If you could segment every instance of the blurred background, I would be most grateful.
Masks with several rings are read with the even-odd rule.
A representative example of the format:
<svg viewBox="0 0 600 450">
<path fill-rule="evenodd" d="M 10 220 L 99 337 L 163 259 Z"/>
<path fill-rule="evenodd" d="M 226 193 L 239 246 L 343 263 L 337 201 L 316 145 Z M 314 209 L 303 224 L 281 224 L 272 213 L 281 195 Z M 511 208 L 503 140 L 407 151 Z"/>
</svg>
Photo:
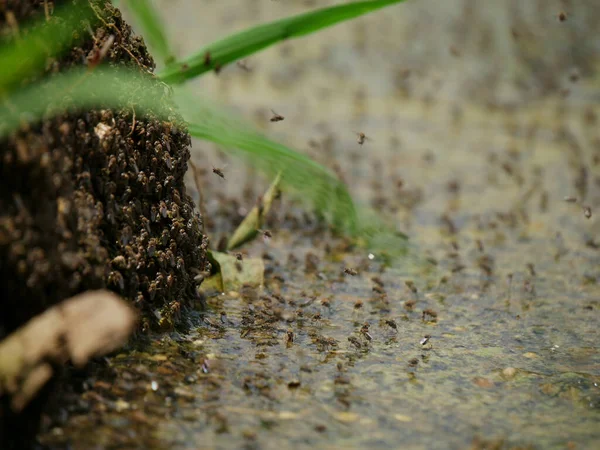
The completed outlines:
<svg viewBox="0 0 600 450">
<path fill-rule="evenodd" d="M 449 0 L 442 2 L 431 0 L 413 0 L 362 19 L 290 44 L 287 49 L 274 48 L 255 58 L 263 70 L 274 71 L 264 82 L 271 88 L 281 92 L 294 81 L 296 95 L 289 97 L 290 102 L 305 98 L 314 100 L 321 91 L 342 91 L 341 86 L 313 86 L 301 75 L 314 65 L 322 70 L 312 76 L 343 75 L 344 82 L 366 84 L 365 96 L 396 93 L 426 98 L 435 94 L 436 99 L 469 100 L 512 105 L 553 93 L 558 90 L 572 88 L 571 80 L 576 74 L 592 83 L 598 65 L 600 8 L 595 0 L 531 0 L 524 2 L 516 0 Z M 232 0 L 219 1 L 163 0 L 162 5 L 170 11 L 166 17 L 181 54 L 188 54 L 196 50 L 199 43 L 206 42 L 233 30 L 318 8 L 341 3 L 331 0 L 250 0 L 239 2 Z M 221 95 L 249 95 L 247 88 L 240 91 L 222 88 Z M 292 51 L 297 51 L 292 66 L 282 63 Z M 211 19 L 205 22 L 201 19 L 210 11 Z M 254 92 L 267 86 L 252 85 Z"/>
<path fill-rule="evenodd" d="M 337 171 L 349 185 L 356 199 L 391 215 L 402 230 L 411 232 L 414 224 L 434 224 L 449 208 L 441 191 L 462 189 L 462 200 L 473 214 L 489 210 L 491 206 L 510 207 L 529 189 L 530 171 L 541 199 L 561 199 L 577 188 L 593 206 L 598 199 L 595 179 L 594 152 L 600 151 L 596 123 L 600 86 L 597 70 L 600 59 L 600 5 L 594 0 L 567 1 L 469 0 L 414 0 L 401 4 L 316 34 L 279 45 L 192 83 L 197 92 L 230 108 L 269 135 L 309 155 Z M 158 0 L 178 55 L 192 54 L 198 47 L 240 29 L 340 2 L 325 0 L 203 0 Z M 216 212 L 228 207 L 238 222 L 265 186 L 243 165 L 213 152 L 209 144 L 197 143 L 192 151 L 199 166 L 206 168 L 227 166 L 226 170 L 236 182 L 224 183 L 216 176 L 206 176 L 208 210 Z M 271 109 L 287 118 L 284 122 L 270 123 Z M 364 146 L 358 145 L 356 132 L 364 132 L 368 138 Z M 233 226 L 229 214 L 218 230 L 228 230 Z M 223 205 L 224 192 L 234 203 Z M 218 221 L 219 214 L 209 214 Z"/>
<path fill-rule="evenodd" d="M 360 248 L 348 253 L 331 250 L 336 243 L 285 194 L 266 225 L 274 232 L 268 244 L 260 239 L 243 248 L 245 255 L 266 260 L 265 287 L 259 297 L 236 292 L 210 298 L 206 316 L 216 323 L 221 310 L 235 323 L 220 330 L 199 326 L 193 340 L 211 360 L 211 375 L 200 374 L 197 362 L 190 370 L 199 373 L 198 383 L 191 386 L 195 400 L 175 409 L 153 434 L 172 444 L 157 448 L 196 448 L 198 443 L 219 448 L 328 448 L 511 448 L 588 448 L 598 436 L 600 393 L 600 355 L 598 351 L 600 170 L 600 78 L 600 3 L 595 0 L 413 0 L 313 35 L 281 44 L 191 83 L 195 91 L 253 124 L 265 134 L 316 159 L 340 174 L 359 203 L 373 207 L 409 236 L 414 255 L 426 256 L 437 264 L 425 266 L 408 257 L 385 269 L 378 255 Z M 178 56 L 187 56 L 209 42 L 256 24 L 343 2 L 287 0 L 158 0 Z M 233 230 L 271 181 L 205 142 L 194 141 L 191 156 L 203 173 L 200 182 L 207 208 L 208 229 L 213 245 Z M 374 340 L 353 345 L 365 321 Z M 418 344 L 426 333 L 433 335 L 431 352 Z M 262 317 L 261 327 L 248 334 L 244 325 Z M 344 267 L 358 267 L 359 277 L 340 276 Z M 198 198 L 194 179 L 189 176 L 189 193 Z M 426 310 L 435 310 L 436 320 L 425 320 Z M 289 330 L 295 335 L 293 345 L 284 343 Z M 270 123 L 273 111 L 286 119 Z M 225 180 L 211 172 L 213 167 L 222 169 Z M 356 133 L 365 133 L 368 139 L 361 145 Z M 392 318 L 398 323 L 392 330 L 385 320 Z M 273 309 L 282 317 L 270 320 Z"/>
</svg>

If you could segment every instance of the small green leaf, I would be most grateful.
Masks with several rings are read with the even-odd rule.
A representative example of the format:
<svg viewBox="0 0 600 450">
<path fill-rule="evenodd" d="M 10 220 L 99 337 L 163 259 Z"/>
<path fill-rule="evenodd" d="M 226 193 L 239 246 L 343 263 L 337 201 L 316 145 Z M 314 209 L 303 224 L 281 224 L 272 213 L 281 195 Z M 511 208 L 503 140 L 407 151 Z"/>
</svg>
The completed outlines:
<svg viewBox="0 0 600 450">
<path fill-rule="evenodd" d="M 259 205 L 253 207 L 235 231 L 229 240 L 227 247 L 228 250 L 232 250 L 255 238 L 262 226 L 267 215 L 270 210 L 272 203 L 277 194 L 279 185 L 281 178 L 281 174 L 279 174 L 260 200 Z"/>
<path fill-rule="evenodd" d="M 175 116 L 175 111 L 165 106 L 165 96 L 171 95 L 169 89 L 150 75 L 124 69 L 107 69 L 100 67 L 91 72 L 81 68 L 53 75 L 44 80 L 17 91 L 0 102 L 0 138 L 19 128 L 22 122 L 34 123 L 39 120 L 65 111 L 80 108 L 107 107 L 114 108 L 134 107 L 141 114 L 151 112 L 167 120 Z"/>
<path fill-rule="evenodd" d="M 350 3 L 322 9 L 261 25 L 232 35 L 206 46 L 188 58 L 170 65 L 160 72 L 159 76 L 165 81 L 173 84 L 181 83 L 211 70 L 220 68 L 232 62 L 259 51 L 280 41 L 303 36 L 344 21 L 349 20 L 387 6 L 399 3 L 406 0 L 373 0 Z"/>
<path fill-rule="evenodd" d="M 123 3 L 127 9 L 133 16 L 135 23 L 139 25 L 141 29 L 141 33 L 147 44 L 155 55 L 165 64 L 173 63 L 174 58 L 173 53 L 168 42 L 164 28 L 159 15 L 154 6 L 151 0 L 124 0 L 118 3 Z"/>
</svg>

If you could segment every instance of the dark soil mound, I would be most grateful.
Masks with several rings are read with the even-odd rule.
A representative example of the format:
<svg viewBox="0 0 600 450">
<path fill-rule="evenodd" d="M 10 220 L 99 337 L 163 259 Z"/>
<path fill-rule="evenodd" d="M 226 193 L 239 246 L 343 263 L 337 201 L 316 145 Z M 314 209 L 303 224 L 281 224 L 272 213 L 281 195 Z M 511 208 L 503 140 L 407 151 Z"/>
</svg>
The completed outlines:
<svg viewBox="0 0 600 450">
<path fill-rule="evenodd" d="M 41 123 L 26 125 L 0 142 L 0 339 L 50 306 L 83 291 L 106 287 L 131 300 L 142 312 L 142 328 L 175 326 L 179 318 L 179 311 L 198 296 L 193 278 L 195 270 L 207 270 L 206 250 L 207 240 L 202 233 L 202 220 L 185 190 L 183 178 L 187 168 L 190 138 L 175 112 L 167 123 L 148 113 L 136 116 L 132 107 L 124 110 L 96 109 L 49 118 Z M 150 77 L 155 64 L 141 41 L 107 0 L 73 0 L 61 3 L 77 3 L 93 8 L 97 21 L 88 25 L 80 43 L 58 59 L 48 58 L 46 77 L 71 66 L 84 65 L 98 58 L 99 51 L 112 34 L 115 38 L 102 63 L 128 66 L 138 71 L 140 77 Z M 12 417 L 5 399 L 0 399 L 0 448 L 25 448 L 31 445 L 51 385 L 20 416 Z M 0 35 L 6 40 L 14 39 L 20 24 L 27 19 L 45 18 L 44 2 L 40 0 L 0 0 Z M 170 105 L 168 90 L 157 80 L 155 93 L 143 93 L 163 100 L 167 109 Z M 135 104 L 133 93 L 126 93 L 128 103 Z M 6 102 L 0 101 L 0 108 L 9 108 Z"/>
<path fill-rule="evenodd" d="M 133 108 L 126 110 L 94 110 L 52 118 L 40 124 L 25 126 L 0 144 L 0 338 L 52 304 L 85 290 L 106 287 L 130 299 L 144 312 L 143 328 L 153 325 L 171 326 L 176 322 L 181 308 L 197 295 L 190 269 L 205 270 L 206 239 L 201 232 L 201 219 L 185 189 L 183 179 L 188 166 L 190 138 L 178 117 L 167 123 L 149 115 L 136 118 Z M 89 30 L 80 44 L 58 60 L 48 63 L 47 73 L 57 72 L 66 67 L 85 64 L 94 59 L 110 35 L 114 35 L 114 41 L 103 61 L 112 65 L 126 65 L 138 69 L 141 77 L 148 76 L 155 66 L 141 39 L 133 35 L 130 28 L 108 1 L 96 0 L 89 3 L 99 20 Z M 25 19 L 44 17 L 44 1 L 29 0 L 0 2 L 0 26 L 3 35 L 10 35 L 11 15 L 19 22 Z M 157 94 L 169 102 L 164 86 L 157 82 Z"/>
</svg>

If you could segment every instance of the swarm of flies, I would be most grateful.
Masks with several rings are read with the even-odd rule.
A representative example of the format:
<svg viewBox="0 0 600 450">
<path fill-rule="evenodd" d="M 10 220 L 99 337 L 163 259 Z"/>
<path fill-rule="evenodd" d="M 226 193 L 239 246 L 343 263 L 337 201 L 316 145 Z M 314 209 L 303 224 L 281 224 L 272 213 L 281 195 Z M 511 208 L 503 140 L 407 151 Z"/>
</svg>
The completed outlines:
<svg viewBox="0 0 600 450">
<path fill-rule="evenodd" d="M 423 347 L 425 347 L 428 343 L 430 347 L 428 348 L 432 348 L 432 345 L 430 341 L 431 337 L 431 335 L 427 334 L 420 340 L 420 345 Z"/>
<path fill-rule="evenodd" d="M 367 341 L 372 341 L 373 338 L 369 332 L 370 324 L 367 322 L 365 322 L 361 328 L 360 331 L 361 335 L 366 338 Z"/>
<path fill-rule="evenodd" d="M 221 310 L 220 317 L 221 323 L 225 325 L 234 325 L 234 324 L 227 316 L 226 312 L 222 311 Z"/>
<path fill-rule="evenodd" d="M 392 319 L 389 319 L 385 320 L 385 322 L 386 326 L 387 325 L 396 331 L 397 331 L 397 327 L 398 329 L 396 322 Z"/>
<path fill-rule="evenodd" d="M 246 72 L 251 72 L 252 70 L 248 65 L 246 61 L 247 60 L 240 60 L 236 62 L 236 64 L 237 66 Z"/>
<path fill-rule="evenodd" d="M 271 109 L 272 114 L 273 114 L 271 118 L 270 119 L 271 122 L 277 122 L 282 121 L 286 118 L 285 117 L 277 113 L 273 110 Z"/>
<path fill-rule="evenodd" d="M 292 330 L 291 329 L 286 332 L 286 339 L 285 337 L 286 345 L 288 347 L 292 345 L 294 341 L 294 334 Z"/>
<path fill-rule="evenodd" d="M 218 176 L 223 179 L 225 179 L 225 178 L 224 174 L 223 169 L 218 168 L 214 167 L 213 166 L 212 172 Z"/>
<path fill-rule="evenodd" d="M 436 322 L 437 320 L 437 312 L 432 309 L 428 308 L 422 311 L 422 320 L 426 322 L 426 319 L 431 322 Z"/>
<path fill-rule="evenodd" d="M 374 284 L 382 288 L 384 287 L 384 283 L 379 276 L 375 276 L 371 278 L 371 282 L 372 280 Z"/>
<path fill-rule="evenodd" d="M 386 293 L 385 289 L 382 287 L 378 285 L 374 285 L 372 288 L 372 291 L 376 293 L 381 295 L 385 295 Z"/>
<path fill-rule="evenodd" d="M 413 281 L 409 280 L 408 280 L 404 282 L 406 286 L 413 294 L 417 294 L 418 290 Z"/>
<path fill-rule="evenodd" d="M 343 273 L 347 275 L 354 276 L 358 275 L 358 273 L 356 269 L 350 268 L 344 268 L 344 269 Z"/>
<path fill-rule="evenodd" d="M 357 136 L 357 142 L 359 145 L 363 145 L 366 139 L 367 140 L 371 140 L 370 138 L 366 136 L 364 132 L 355 132 L 355 133 Z"/>
<path fill-rule="evenodd" d="M 353 336 L 350 336 L 346 339 L 358 349 L 360 350 L 362 348 L 362 344 L 360 342 L 357 338 Z"/>
<path fill-rule="evenodd" d="M 267 241 L 272 238 L 272 232 L 269 230 L 260 230 L 260 229 L 256 231 L 259 231 L 263 236 L 263 240 L 266 241 Z"/>
<path fill-rule="evenodd" d="M 582 211 L 584 215 L 589 220 L 592 216 L 592 212 L 591 207 L 587 206 L 583 205 L 585 206 L 582 206 Z M 578 199 L 576 197 L 566 196 L 568 197 L 564 197 L 564 201 L 567 203 L 578 203 Z"/>
</svg>

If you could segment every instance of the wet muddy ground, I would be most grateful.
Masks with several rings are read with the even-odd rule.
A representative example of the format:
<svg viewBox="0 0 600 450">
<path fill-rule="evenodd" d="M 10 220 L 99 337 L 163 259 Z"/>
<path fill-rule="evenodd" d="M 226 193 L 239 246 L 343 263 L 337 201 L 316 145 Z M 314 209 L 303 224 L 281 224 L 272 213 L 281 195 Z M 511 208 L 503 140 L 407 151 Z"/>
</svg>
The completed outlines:
<svg viewBox="0 0 600 450">
<path fill-rule="evenodd" d="M 483 106 L 472 97 L 415 95 L 398 85 L 399 62 L 373 51 L 390 20 L 384 13 L 301 40 L 289 42 L 247 60 L 250 73 L 235 64 L 194 84 L 200 92 L 233 106 L 272 136 L 298 148 L 341 173 L 357 200 L 375 207 L 411 237 L 410 255 L 387 265 L 379 253 L 333 237 L 285 195 L 270 216 L 271 240 L 259 240 L 243 248 L 246 257 L 263 257 L 266 268 L 264 289 L 222 293 L 207 292 L 209 309 L 191 314 L 191 332 L 156 335 L 115 356 L 84 383 L 85 390 L 43 438 L 58 449 L 69 441 L 75 449 L 110 448 L 188 449 L 205 448 L 524 448 L 591 449 L 600 445 L 600 379 L 599 324 L 600 108 L 590 79 L 570 80 L 569 92 L 562 91 L 510 108 Z M 192 152 L 201 168 L 212 243 L 231 232 L 270 182 L 201 142 L 194 142 Z M 247 25 L 307 8 L 282 2 L 234 11 L 210 2 L 218 20 L 188 30 L 190 1 L 173 5 L 170 26 L 182 55 L 211 39 Z M 445 83 L 434 73 L 412 84 Z M 286 117 L 283 122 L 269 123 L 270 109 Z M 223 169 L 225 180 L 213 174 L 205 161 Z M 359 146 L 357 130 L 372 138 Z M 198 199 L 192 177 L 188 189 Z"/>
</svg>

